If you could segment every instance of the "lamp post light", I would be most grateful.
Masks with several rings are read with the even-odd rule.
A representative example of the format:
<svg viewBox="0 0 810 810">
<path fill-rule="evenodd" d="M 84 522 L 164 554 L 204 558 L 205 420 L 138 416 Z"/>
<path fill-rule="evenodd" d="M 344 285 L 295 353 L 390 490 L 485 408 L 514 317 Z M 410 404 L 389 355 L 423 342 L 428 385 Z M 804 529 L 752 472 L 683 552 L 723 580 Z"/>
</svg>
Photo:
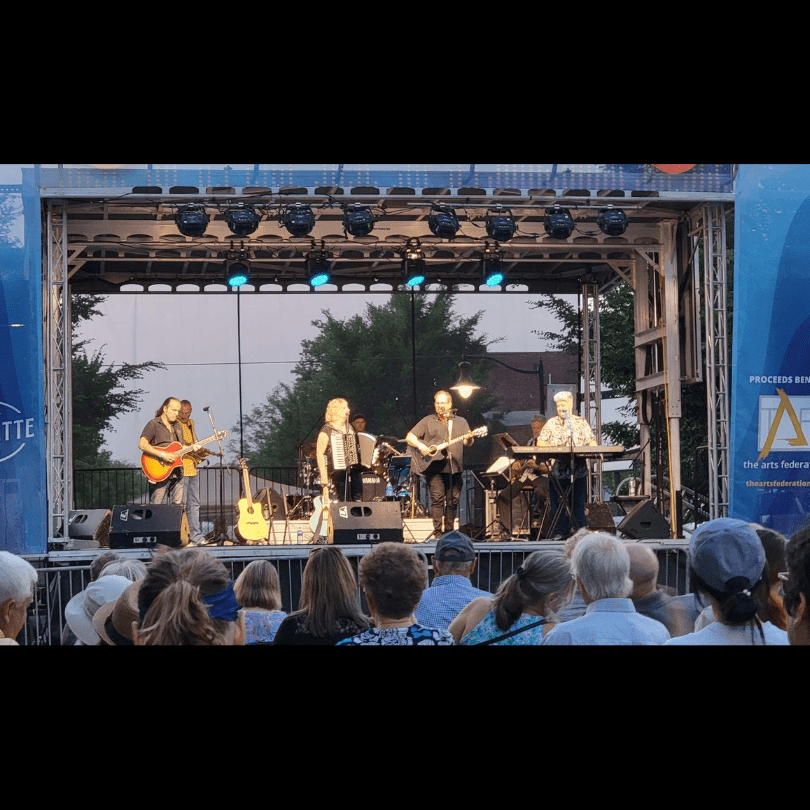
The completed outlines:
<svg viewBox="0 0 810 810">
<path fill-rule="evenodd" d="M 536 368 L 532 370 L 517 368 L 489 355 L 465 355 L 459 366 L 459 380 L 450 388 L 465 400 L 481 389 L 472 379 L 470 373 L 471 365 L 466 358 L 492 361 L 512 371 L 519 373 L 537 375 L 539 388 L 539 412 L 545 415 L 545 397 L 544 372 L 542 360 L 539 356 Z"/>
</svg>

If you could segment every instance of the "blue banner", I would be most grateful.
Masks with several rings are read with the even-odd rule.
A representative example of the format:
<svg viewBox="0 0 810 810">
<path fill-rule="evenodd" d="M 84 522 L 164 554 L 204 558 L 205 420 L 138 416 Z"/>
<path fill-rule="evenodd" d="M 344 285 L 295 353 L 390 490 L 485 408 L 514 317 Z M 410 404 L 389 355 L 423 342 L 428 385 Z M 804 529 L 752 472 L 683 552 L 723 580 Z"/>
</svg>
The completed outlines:
<svg viewBox="0 0 810 810">
<path fill-rule="evenodd" d="M 43 554 L 47 552 L 47 501 L 42 332 L 42 269 L 38 202 L 25 206 L 34 216 L 26 216 L 23 229 L 23 194 L 0 194 L 0 548 L 18 554 Z M 25 245 L 34 247 L 27 251 Z"/>
<path fill-rule="evenodd" d="M 810 303 L 810 164 L 741 164 L 737 184 L 733 338 L 733 362 L 730 465 L 730 515 L 767 526 L 789 536 L 807 524 L 810 517 Z"/>
</svg>

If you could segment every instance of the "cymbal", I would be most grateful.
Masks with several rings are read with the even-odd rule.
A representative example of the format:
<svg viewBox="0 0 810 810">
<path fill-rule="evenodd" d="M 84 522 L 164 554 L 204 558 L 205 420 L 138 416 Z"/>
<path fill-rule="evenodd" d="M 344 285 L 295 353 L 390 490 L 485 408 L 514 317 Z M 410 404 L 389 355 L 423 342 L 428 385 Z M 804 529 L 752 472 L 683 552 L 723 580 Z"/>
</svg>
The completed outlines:
<svg viewBox="0 0 810 810">
<path fill-rule="evenodd" d="M 316 456 L 316 442 L 311 440 L 306 440 L 298 444 L 297 448 L 302 455 L 306 457 L 313 458 Z"/>
</svg>

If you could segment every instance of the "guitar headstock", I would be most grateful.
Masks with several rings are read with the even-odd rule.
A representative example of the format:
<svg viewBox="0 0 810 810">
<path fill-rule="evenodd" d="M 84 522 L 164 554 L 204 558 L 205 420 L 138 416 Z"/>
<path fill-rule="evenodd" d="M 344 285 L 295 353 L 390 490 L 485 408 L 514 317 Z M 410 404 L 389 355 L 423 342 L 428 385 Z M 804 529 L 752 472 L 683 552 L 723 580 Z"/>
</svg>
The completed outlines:
<svg viewBox="0 0 810 810">
<path fill-rule="evenodd" d="M 239 459 L 239 466 L 242 471 L 248 470 L 248 463 L 247 459 L 243 458 Z"/>
<path fill-rule="evenodd" d="M 473 435 L 477 438 L 482 438 L 488 436 L 488 427 L 484 426 L 485 427 L 478 428 L 472 431 Z"/>
<path fill-rule="evenodd" d="M 228 437 L 228 430 L 222 430 L 217 432 L 214 436 L 214 440 L 219 441 Z"/>
</svg>

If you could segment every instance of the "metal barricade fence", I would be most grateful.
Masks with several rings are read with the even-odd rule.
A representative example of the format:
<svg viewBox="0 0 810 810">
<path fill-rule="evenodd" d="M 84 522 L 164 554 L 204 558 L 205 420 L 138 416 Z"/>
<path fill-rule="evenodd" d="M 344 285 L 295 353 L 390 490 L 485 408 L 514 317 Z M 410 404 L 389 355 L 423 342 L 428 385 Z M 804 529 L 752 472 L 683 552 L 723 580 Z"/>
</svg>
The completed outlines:
<svg viewBox="0 0 810 810">
<path fill-rule="evenodd" d="M 90 566 L 95 557 L 106 549 L 82 552 L 66 552 L 53 554 L 46 558 L 27 558 L 40 572 L 35 598 L 29 611 L 26 625 L 17 640 L 23 646 L 62 646 L 65 626 L 64 615 L 68 602 L 90 584 Z M 300 596 L 302 574 L 310 553 L 319 546 L 281 547 L 256 546 L 251 548 L 213 547 L 204 549 L 218 558 L 229 570 L 234 581 L 249 563 L 256 559 L 270 559 L 278 570 L 282 594 L 282 610 L 289 613 L 297 608 Z M 478 560 L 472 579 L 476 587 L 494 593 L 502 582 L 514 573 L 529 553 L 538 550 L 562 548 L 562 544 L 547 542 L 521 542 L 517 543 L 476 543 Z M 660 565 L 659 583 L 676 594 L 689 593 L 686 544 L 678 545 L 674 540 L 672 545 L 650 544 L 658 556 Z M 366 546 L 343 546 L 342 550 L 356 571 L 360 558 L 372 549 Z M 430 567 L 436 543 L 417 543 L 412 548 L 425 556 Z M 121 557 L 140 559 L 148 563 L 152 555 L 127 551 L 119 553 Z M 429 583 L 434 572 L 429 566 Z"/>
</svg>

